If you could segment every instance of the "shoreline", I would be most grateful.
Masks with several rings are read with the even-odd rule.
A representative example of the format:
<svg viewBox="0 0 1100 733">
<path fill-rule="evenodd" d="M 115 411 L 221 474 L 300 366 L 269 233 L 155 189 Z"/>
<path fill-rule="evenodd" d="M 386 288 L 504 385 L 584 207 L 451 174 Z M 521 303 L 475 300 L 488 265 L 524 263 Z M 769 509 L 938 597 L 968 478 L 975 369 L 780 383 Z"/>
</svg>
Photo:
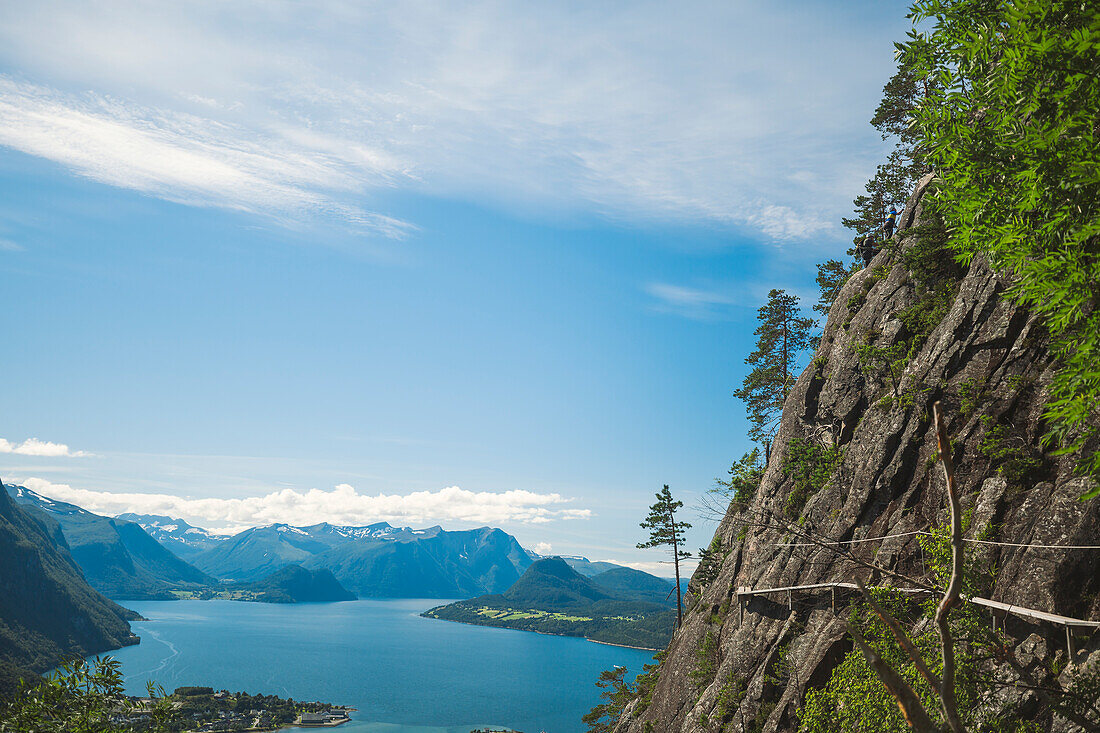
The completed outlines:
<svg viewBox="0 0 1100 733">
<path fill-rule="evenodd" d="M 587 641 L 594 643 L 624 648 L 639 650 L 657 652 L 662 650 L 659 649 L 622 644 L 597 640 L 587 637 L 582 637 Z"/>
<path fill-rule="evenodd" d="M 428 616 L 426 611 L 419 615 L 425 618 L 442 621 L 482 627 L 524 632 L 548 636 L 556 636 L 562 638 L 571 638 L 582 639 L 589 642 L 610 646 L 646 651 L 657 652 L 661 649 L 622 644 L 597 640 L 581 635 L 565 634 L 539 631 L 531 629 L 526 629 L 483 623 L 453 619 L 441 618 L 437 616 Z"/>
</svg>

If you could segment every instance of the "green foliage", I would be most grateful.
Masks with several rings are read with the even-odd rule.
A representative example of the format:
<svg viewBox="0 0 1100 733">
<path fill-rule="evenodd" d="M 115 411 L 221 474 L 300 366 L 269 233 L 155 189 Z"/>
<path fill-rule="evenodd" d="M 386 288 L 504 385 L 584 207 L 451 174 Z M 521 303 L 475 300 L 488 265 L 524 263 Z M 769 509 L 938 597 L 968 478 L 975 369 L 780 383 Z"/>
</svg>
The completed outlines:
<svg viewBox="0 0 1100 733">
<path fill-rule="evenodd" d="M 989 396 L 988 385 L 975 378 L 966 380 L 959 385 L 958 393 L 960 401 L 959 413 L 964 418 L 968 418 L 977 412 L 978 408 L 988 400 Z"/>
<path fill-rule="evenodd" d="M 662 490 L 656 493 L 656 501 L 650 508 L 650 512 L 644 521 L 640 523 L 641 528 L 650 530 L 650 539 L 636 545 L 640 549 L 660 547 L 668 547 L 674 564 L 677 605 L 677 625 L 682 619 L 682 592 L 680 585 L 679 560 L 690 557 L 692 553 L 678 549 L 685 543 L 685 530 L 690 529 L 692 525 L 676 519 L 676 511 L 682 507 L 684 503 L 673 499 L 668 485 L 664 485 Z"/>
<path fill-rule="evenodd" d="M 855 271 L 854 266 L 847 266 L 839 260 L 831 259 L 817 265 L 817 274 L 816 281 L 820 291 L 819 301 L 813 306 L 813 310 L 826 317 L 830 309 L 841 289 Z"/>
<path fill-rule="evenodd" d="M 792 486 L 785 505 L 785 510 L 788 515 L 795 518 L 799 516 L 809 498 L 823 487 L 832 476 L 834 469 L 843 456 L 843 449 L 835 447 L 825 446 L 813 440 L 792 439 L 788 444 L 783 470 Z"/>
<path fill-rule="evenodd" d="M 989 458 L 992 465 L 997 467 L 997 472 L 1004 477 L 1009 484 L 1017 488 L 1029 488 L 1044 468 L 1044 461 L 1041 453 L 1024 439 L 1014 434 L 1010 426 L 996 423 L 990 415 L 983 415 L 981 421 L 986 430 L 978 446 L 979 453 Z"/>
<path fill-rule="evenodd" d="M 749 437 L 763 446 L 770 444 L 782 412 L 783 403 L 797 379 L 797 365 L 800 355 L 809 345 L 813 319 L 802 317 L 796 296 L 788 295 L 782 290 L 774 289 L 769 292 L 768 302 L 758 310 L 759 325 L 754 333 L 758 338 L 756 348 L 745 361 L 753 368 L 734 395 L 745 402 L 750 422 Z"/>
<path fill-rule="evenodd" d="M 765 681 L 769 684 L 782 687 L 790 677 L 791 667 L 789 659 L 790 640 L 779 644 L 774 662 L 765 670 Z"/>
<path fill-rule="evenodd" d="M 747 685 L 744 679 L 739 676 L 731 669 L 727 673 L 716 696 L 716 702 L 715 711 L 721 721 L 725 721 L 736 712 L 747 693 Z"/>
<path fill-rule="evenodd" d="M 866 301 L 867 297 L 867 291 L 861 291 L 849 297 L 846 303 L 846 307 L 850 314 L 856 313 L 863 305 Z"/>
<path fill-rule="evenodd" d="M 690 557 L 690 553 L 678 550 L 685 541 L 685 530 L 691 528 L 690 524 L 676 519 L 676 513 L 684 504 L 680 501 L 675 500 L 672 496 L 668 485 L 664 485 L 661 491 L 656 493 L 656 502 L 651 505 L 649 514 L 644 521 L 640 523 L 641 528 L 650 530 L 650 539 L 636 545 L 640 549 L 668 546 L 673 549 L 673 554 L 679 557 Z"/>
<path fill-rule="evenodd" d="M 718 638 L 713 629 L 708 628 L 702 641 L 695 651 L 696 666 L 689 672 L 689 677 L 696 688 L 696 692 L 701 692 L 714 678 L 718 662 Z"/>
<path fill-rule="evenodd" d="M 660 666 L 667 655 L 667 650 L 661 650 L 654 655 L 654 663 L 643 665 L 643 671 L 636 679 L 639 712 L 643 711 L 651 704 L 652 695 L 660 675 Z"/>
<path fill-rule="evenodd" d="M 909 360 L 909 344 L 904 341 L 896 342 L 883 347 L 875 344 L 873 340 L 877 334 L 866 332 L 861 340 L 853 339 L 851 344 L 862 371 L 869 380 L 876 380 L 884 371 L 888 376 L 893 396 L 900 397 L 900 384 L 903 372 Z"/>
<path fill-rule="evenodd" d="M 592 708 L 590 712 L 582 716 L 582 722 L 589 726 L 588 733 L 610 733 L 626 705 L 634 698 L 635 690 L 625 679 L 627 668 L 616 666 L 611 669 L 602 671 L 595 685 L 602 690 L 600 695 L 605 701 Z"/>
<path fill-rule="evenodd" d="M 707 548 L 700 548 L 699 557 L 699 563 L 693 577 L 703 589 L 709 586 L 717 577 L 723 561 L 729 552 L 729 548 L 724 545 L 720 537 L 715 536 Z"/>
<path fill-rule="evenodd" d="M 777 705 L 777 701 L 774 700 L 762 703 L 757 712 L 749 722 L 747 729 L 748 733 L 763 733 L 764 727 Z"/>
<path fill-rule="evenodd" d="M 673 589 L 666 581 L 629 568 L 616 568 L 589 578 L 580 575 L 559 557 L 541 559 L 533 564 L 518 581 L 503 594 L 491 594 L 430 609 L 421 614 L 427 617 L 472 624 L 587 638 L 605 642 L 652 649 L 664 647 L 671 638 L 676 624 L 676 614 L 669 606 L 669 594 Z"/>
<path fill-rule="evenodd" d="M 934 388 L 921 384 L 916 384 L 903 391 L 898 400 L 898 404 L 904 409 L 908 409 L 918 404 L 926 404 L 928 394 L 932 392 Z"/>
<path fill-rule="evenodd" d="M 870 123 L 881 133 L 883 140 L 894 139 L 895 147 L 888 156 L 886 162 L 878 166 L 875 174 L 865 187 L 866 193 L 857 197 L 853 203 L 855 207 L 854 216 L 841 220 L 844 226 L 859 234 L 873 232 L 881 228 L 885 220 L 887 210 L 892 206 L 899 207 L 905 203 L 914 184 L 924 170 L 925 153 L 919 136 L 910 124 L 913 113 L 926 93 L 926 85 L 920 80 L 911 64 L 903 62 L 894 75 L 883 88 L 883 97 Z"/>
<path fill-rule="evenodd" d="M 885 409 L 896 403 L 905 408 L 914 406 L 924 387 L 914 387 L 902 393 L 901 382 L 905 369 L 919 353 L 930 334 L 951 309 L 962 272 L 953 259 L 953 254 L 948 244 L 946 227 L 935 211 L 926 210 L 926 222 L 910 229 L 907 247 L 900 253 L 901 261 L 914 281 L 915 297 L 912 305 L 895 314 L 903 326 L 893 343 L 881 345 L 877 343 L 879 332 L 871 330 L 864 332 L 861 339 L 852 338 L 851 345 L 864 374 L 870 381 L 886 375 L 893 399 L 884 398 L 881 404 Z M 865 284 L 874 282 L 877 277 L 885 277 L 888 271 L 879 272 L 877 267 Z"/>
<path fill-rule="evenodd" d="M 853 649 L 833 671 L 824 687 L 808 691 L 799 714 L 799 730 L 808 733 L 873 733 L 909 730 L 895 699 L 889 694 L 860 651 Z M 968 730 L 1015 732 L 1015 727 L 996 728 L 988 719 L 979 720 L 979 702 L 988 688 L 979 668 L 996 638 L 975 605 L 965 603 L 951 615 L 951 625 L 956 644 L 956 696 Z M 921 698 L 926 710 L 935 717 L 939 709 L 934 693 L 878 615 L 865 603 L 853 608 L 850 621 L 884 660 L 905 679 Z M 904 626 L 915 626 L 923 631 L 911 638 L 929 668 L 938 675 L 942 670 L 938 635 L 932 623 L 917 624 L 922 617 L 928 621 L 934 616 L 937 598 L 918 606 L 904 595 L 888 589 L 880 588 L 870 592 Z M 945 587 L 950 575 L 951 557 L 949 528 L 934 529 L 931 537 L 920 537 L 926 560 L 936 582 Z M 967 563 L 963 573 L 964 594 L 973 594 L 988 578 L 975 564 Z M 970 526 L 970 513 L 964 517 L 964 526 Z"/>
<path fill-rule="evenodd" d="M 89 662 L 80 657 L 68 662 L 34 686 L 23 686 L 11 701 L 0 709 L 0 733 L 32 731 L 38 733 L 121 733 L 135 730 L 126 720 L 139 707 L 124 694 L 119 661 L 109 657 L 101 657 Z M 141 730 L 166 731 L 174 718 L 173 709 L 161 689 L 150 683 L 148 687 L 150 706 L 140 706 L 150 712 L 140 725 Z"/>
<path fill-rule="evenodd" d="M 667 645 L 676 628 L 676 615 L 674 610 L 643 603 L 625 604 L 605 613 L 594 610 L 584 611 L 594 615 L 584 616 L 526 608 L 494 608 L 476 605 L 474 601 L 461 601 L 432 609 L 423 613 L 427 617 L 476 625 L 489 626 L 563 636 L 581 637 L 598 641 L 647 649 L 657 649 Z"/>
<path fill-rule="evenodd" d="M 1071 720 L 1074 718 L 1087 720 L 1095 726 L 1100 727 L 1100 663 L 1095 662 L 1088 666 L 1078 669 L 1062 695 L 1057 697 L 1052 706 L 1054 711 Z"/>
<path fill-rule="evenodd" d="M 293 722 L 300 712 L 316 712 L 337 707 L 323 702 L 297 702 L 272 695 L 223 692 L 216 697 L 211 687 L 180 687 L 169 697 L 158 684 L 147 682 L 145 699 L 124 695 L 120 663 L 108 656 L 90 660 L 75 658 L 32 686 L 22 686 L 11 700 L 0 705 L 0 733 L 175 733 L 186 730 L 251 730 L 254 723 L 266 730 L 280 729 Z"/>
<path fill-rule="evenodd" d="M 708 492 L 714 499 L 714 503 L 724 508 L 731 503 L 745 506 L 751 503 L 761 483 L 765 469 L 760 450 L 756 448 L 745 454 L 728 469 L 729 479 L 716 478 L 714 486 Z"/>
<path fill-rule="evenodd" d="M 950 246 L 946 226 L 942 218 L 930 204 L 926 204 L 924 221 L 907 232 L 912 241 L 901 253 L 901 261 L 915 282 L 915 302 L 896 315 L 905 327 L 905 340 L 908 350 L 908 360 L 914 358 L 930 334 L 946 315 L 954 302 L 958 283 L 964 273 L 954 259 L 954 253 Z"/>
<path fill-rule="evenodd" d="M 183 686 L 176 689 L 173 694 L 177 696 L 187 697 L 192 696 L 210 695 L 214 694 L 213 688 L 200 686 Z"/>
<path fill-rule="evenodd" d="M 1060 359 L 1045 417 L 1052 428 L 1048 438 L 1081 457 L 1081 469 L 1100 480 L 1100 452 L 1092 442 L 1100 435 L 1100 203 L 1100 166 L 1096 152 L 1100 147 L 1100 74 L 1100 4 L 1063 0 L 1029 0 L 977 3 L 972 0 L 917 0 L 910 15 L 919 26 L 899 48 L 903 63 L 935 87 L 915 112 L 916 127 L 940 176 L 936 202 L 953 224 L 949 241 L 965 260 L 980 254 L 1015 278 L 1011 293 L 1041 317 L 1052 337 L 1052 352 Z M 1090 495 L 1100 495 L 1100 484 Z"/>
<path fill-rule="evenodd" d="M 825 318 L 844 285 L 856 270 L 856 265 L 845 265 L 841 260 L 830 259 L 825 262 L 817 264 L 817 272 L 816 281 L 819 288 L 820 295 L 817 303 L 813 305 L 813 310 L 820 314 L 820 318 Z M 819 334 L 812 337 L 809 342 L 809 349 L 816 350 L 820 343 L 821 336 Z"/>
</svg>

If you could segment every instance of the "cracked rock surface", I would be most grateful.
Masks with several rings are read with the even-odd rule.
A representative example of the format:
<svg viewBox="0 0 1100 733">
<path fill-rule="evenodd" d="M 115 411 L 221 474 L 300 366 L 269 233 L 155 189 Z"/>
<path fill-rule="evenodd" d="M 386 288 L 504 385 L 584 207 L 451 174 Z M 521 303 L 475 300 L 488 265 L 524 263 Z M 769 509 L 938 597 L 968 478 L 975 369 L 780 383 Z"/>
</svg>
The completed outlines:
<svg viewBox="0 0 1100 733">
<path fill-rule="evenodd" d="M 898 313 L 918 302 L 917 286 L 901 255 L 916 244 L 925 215 L 922 195 L 931 178 L 921 180 L 903 215 L 894 248 L 886 248 L 846 283 L 831 309 L 818 350 L 787 399 L 760 490 L 749 506 L 731 506 L 715 533 L 730 550 L 716 579 L 701 591 L 694 581 L 689 592 L 691 608 L 669 647 L 649 703 L 631 702 L 616 727 L 616 733 L 795 731 L 798 708 L 807 689 L 822 686 L 851 646 L 843 628 L 852 593 L 838 591 L 835 614 L 829 589 L 751 596 L 739 609 L 736 588 L 773 588 L 839 581 L 908 586 L 901 576 L 929 582 L 916 532 L 946 524 L 946 485 L 936 453 L 930 406 L 939 399 L 944 405 L 964 508 L 973 511 L 968 535 L 1013 544 L 1100 545 L 1100 500 L 1079 502 L 1088 481 L 1074 475 L 1072 458 L 1054 456 L 1039 443 L 1045 429 L 1041 416 L 1053 371 L 1044 327 L 1005 294 L 1007 282 L 979 259 L 962 276 L 949 311 L 897 377 L 897 384 L 861 365 L 851 345 L 870 333 L 881 347 L 906 337 Z M 1100 553 L 970 544 L 967 549 L 998 570 L 985 598 L 1082 619 L 1100 620 Z M 767 518 L 783 516 L 792 485 L 783 468 L 790 441 L 798 439 L 844 450 L 831 479 L 807 500 L 800 519 L 804 531 L 839 542 L 901 534 L 891 539 L 849 544 L 850 558 L 800 539 Z M 1004 628 L 1016 641 L 1016 658 L 1028 669 L 1040 669 L 1044 659 L 1066 662 L 1065 628 L 1008 615 Z M 1021 478 L 980 448 L 995 438 L 1015 457 L 1027 458 L 1028 471 Z M 989 704 L 1015 708 L 1024 718 L 1036 705 L 1024 692 L 1007 691 Z M 717 649 L 713 675 L 698 678 L 699 649 L 709 633 Z M 1082 634 L 1074 662 L 1100 661 L 1100 633 L 1088 642 Z M 1045 731 L 1074 730 L 1063 720 L 1039 721 Z M 729 689 L 744 689 L 742 700 L 730 704 Z M 899 575 L 893 576 L 862 565 L 869 562 Z"/>
</svg>

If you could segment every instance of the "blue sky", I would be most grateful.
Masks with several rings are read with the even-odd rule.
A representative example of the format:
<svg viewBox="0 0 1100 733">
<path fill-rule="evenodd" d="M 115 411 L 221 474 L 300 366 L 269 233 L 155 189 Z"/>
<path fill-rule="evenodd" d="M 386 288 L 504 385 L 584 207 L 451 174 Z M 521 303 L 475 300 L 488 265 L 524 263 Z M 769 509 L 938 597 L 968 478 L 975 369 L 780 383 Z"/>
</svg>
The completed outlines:
<svg viewBox="0 0 1100 733">
<path fill-rule="evenodd" d="M 0 315 L 7 353 L 0 423 L 0 473 L 105 514 L 134 509 L 178 514 L 205 527 L 321 521 L 501 526 L 533 548 L 655 567 L 659 553 L 633 549 L 646 508 L 663 482 L 690 505 L 748 447 L 743 407 L 731 395 L 743 377 L 757 309 L 772 286 L 815 299 L 814 263 L 843 253 L 848 238 L 838 224 L 882 153 L 883 143 L 867 123 L 892 68 L 892 41 L 905 34 L 904 5 L 884 3 L 559 4 L 266 2 L 166 4 L 149 2 L 9 4 L 0 9 Z M 696 519 L 691 546 L 705 545 L 714 526 Z"/>
</svg>

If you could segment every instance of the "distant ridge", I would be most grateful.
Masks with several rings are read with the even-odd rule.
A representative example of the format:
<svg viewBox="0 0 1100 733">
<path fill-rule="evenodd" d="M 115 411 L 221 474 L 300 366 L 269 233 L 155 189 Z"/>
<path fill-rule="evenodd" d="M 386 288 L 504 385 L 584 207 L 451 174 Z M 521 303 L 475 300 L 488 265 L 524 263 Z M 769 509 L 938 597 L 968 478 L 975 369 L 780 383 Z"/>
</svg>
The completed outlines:
<svg viewBox="0 0 1100 733">
<path fill-rule="evenodd" d="M 472 530 L 448 531 L 436 526 L 425 529 L 398 528 L 381 522 L 364 526 L 343 526 L 324 523 L 301 527 L 277 524 L 247 530 L 220 542 L 192 559 L 197 567 L 215 577 L 236 582 L 251 582 L 293 563 L 311 570 L 329 570 L 342 586 L 362 597 L 460 597 L 503 591 L 513 584 L 532 561 L 515 538 L 499 529 L 484 527 Z"/>
<path fill-rule="evenodd" d="M 5 484 L 6 493 L 47 527 L 59 529 L 89 584 L 108 597 L 123 600 L 154 599 L 173 599 L 172 590 L 192 590 L 215 584 L 215 580 L 175 555 L 154 539 L 137 523 L 96 515 L 72 504 L 52 500 L 24 487 Z"/>
<path fill-rule="evenodd" d="M 152 537 L 179 557 L 189 562 L 196 555 L 224 541 L 226 537 L 192 525 L 183 520 L 160 515 L 125 513 L 117 516 L 116 519 L 132 522 L 139 525 Z"/>
</svg>

